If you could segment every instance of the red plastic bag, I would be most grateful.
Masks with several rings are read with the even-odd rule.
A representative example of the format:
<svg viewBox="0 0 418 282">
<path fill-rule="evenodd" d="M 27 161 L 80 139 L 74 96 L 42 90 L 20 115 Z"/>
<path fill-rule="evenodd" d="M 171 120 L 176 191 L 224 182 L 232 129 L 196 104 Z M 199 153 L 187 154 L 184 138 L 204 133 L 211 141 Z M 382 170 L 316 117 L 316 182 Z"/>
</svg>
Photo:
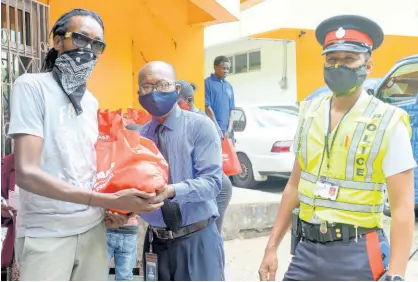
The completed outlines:
<svg viewBox="0 0 418 282">
<path fill-rule="evenodd" d="M 135 131 L 126 130 L 121 116 L 117 113 L 111 114 L 106 113 L 102 115 L 100 113 L 99 126 L 101 130 L 99 134 L 99 138 L 96 144 L 97 168 L 97 177 L 96 184 L 94 189 L 99 192 L 106 193 L 113 193 L 125 189 L 132 188 L 151 193 L 163 188 L 168 183 L 168 165 L 164 158 L 157 148 L 153 141 L 141 136 Z M 124 211 L 113 210 L 122 213 L 128 213 Z"/>
<path fill-rule="evenodd" d="M 118 109 L 114 111 L 109 111 L 111 110 L 107 109 L 102 111 L 98 109 L 98 113 L 99 134 L 102 135 L 111 135 L 110 130 L 112 126 L 112 121 L 115 116 L 124 116 L 127 114 L 123 115 L 122 109 Z M 123 125 L 125 126 L 129 124 L 136 123 L 132 119 L 123 117 L 122 122 L 123 120 Z"/>
<path fill-rule="evenodd" d="M 143 110 L 139 109 L 128 108 L 127 111 L 126 117 L 133 120 L 136 124 L 144 125 L 145 124 L 152 119 L 152 116 L 147 112 Z"/>
<path fill-rule="evenodd" d="M 231 139 L 224 138 L 222 142 L 222 147 L 223 165 L 223 169 L 224 173 L 228 176 L 235 175 L 242 173 L 242 169 L 239 161 L 233 144 Z"/>
</svg>

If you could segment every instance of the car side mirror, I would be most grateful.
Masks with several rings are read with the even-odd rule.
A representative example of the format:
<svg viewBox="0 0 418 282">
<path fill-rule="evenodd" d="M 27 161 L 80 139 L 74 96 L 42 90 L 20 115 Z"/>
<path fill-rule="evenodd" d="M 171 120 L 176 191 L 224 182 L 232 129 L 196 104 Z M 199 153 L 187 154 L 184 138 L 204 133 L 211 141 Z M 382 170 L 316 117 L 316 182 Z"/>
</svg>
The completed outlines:
<svg viewBox="0 0 418 282">
<path fill-rule="evenodd" d="M 370 95 L 374 95 L 374 89 L 367 89 L 367 93 Z"/>
</svg>

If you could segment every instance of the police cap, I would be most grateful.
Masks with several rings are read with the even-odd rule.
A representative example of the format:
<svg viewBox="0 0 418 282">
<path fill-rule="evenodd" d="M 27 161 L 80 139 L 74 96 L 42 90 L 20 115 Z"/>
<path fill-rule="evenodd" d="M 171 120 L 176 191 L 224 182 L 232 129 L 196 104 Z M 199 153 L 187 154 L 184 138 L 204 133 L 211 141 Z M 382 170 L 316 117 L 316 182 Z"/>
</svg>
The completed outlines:
<svg viewBox="0 0 418 282">
<path fill-rule="evenodd" d="M 372 20 L 361 16 L 353 15 L 340 15 L 325 20 L 319 24 L 316 30 L 316 36 L 317 40 L 323 47 L 322 55 L 330 52 L 343 51 L 361 53 L 371 52 L 379 47 L 382 43 L 384 38 L 384 34 L 380 26 Z"/>
</svg>

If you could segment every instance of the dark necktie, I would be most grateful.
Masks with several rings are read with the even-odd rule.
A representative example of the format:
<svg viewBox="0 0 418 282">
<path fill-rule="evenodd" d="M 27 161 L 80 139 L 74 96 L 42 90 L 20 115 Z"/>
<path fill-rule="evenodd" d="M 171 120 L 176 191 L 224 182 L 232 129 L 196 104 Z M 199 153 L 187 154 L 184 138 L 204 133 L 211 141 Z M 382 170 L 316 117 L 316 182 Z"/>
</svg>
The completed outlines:
<svg viewBox="0 0 418 282">
<path fill-rule="evenodd" d="M 169 199 L 165 199 L 164 204 L 161 208 L 163 219 L 168 228 L 169 229 L 174 232 L 177 232 L 181 226 L 182 222 L 182 216 L 180 211 L 179 204 L 175 202 L 171 202 Z M 168 155 L 166 149 L 166 145 L 162 136 L 162 132 L 164 128 L 163 124 L 159 124 L 156 129 L 158 140 L 158 147 L 160 151 L 168 163 L 169 163 Z M 170 168 L 169 171 L 169 184 L 173 184 L 171 182 Z"/>
</svg>

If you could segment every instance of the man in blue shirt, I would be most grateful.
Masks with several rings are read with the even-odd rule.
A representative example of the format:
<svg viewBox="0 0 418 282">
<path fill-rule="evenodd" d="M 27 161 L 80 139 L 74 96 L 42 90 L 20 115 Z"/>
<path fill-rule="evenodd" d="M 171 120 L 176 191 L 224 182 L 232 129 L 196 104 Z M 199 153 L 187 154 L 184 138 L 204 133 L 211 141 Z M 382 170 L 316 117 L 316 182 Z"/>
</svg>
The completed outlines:
<svg viewBox="0 0 418 282">
<path fill-rule="evenodd" d="M 206 113 L 214 122 L 218 129 L 222 131 L 224 138 L 233 138 L 232 133 L 232 124 L 233 126 L 232 112 L 235 108 L 234 95 L 232 85 L 228 82 L 225 79 L 229 72 L 231 64 L 228 58 L 224 56 L 217 56 L 214 61 L 214 73 L 209 77 L 205 79 L 205 109 Z"/>
<path fill-rule="evenodd" d="M 150 236 L 145 236 L 144 251 L 144 279 L 149 280 L 155 278 L 154 274 L 158 272 L 158 280 L 172 281 L 181 280 L 224 280 L 224 259 L 223 242 L 214 221 L 219 215 L 216 201 L 216 197 L 220 191 L 222 178 L 221 149 L 219 136 L 213 123 L 205 117 L 192 112 L 182 111 L 177 104 L 179 87 L 176 83 L 176 75 L 172 66 L 164 62 L 157 61 L 146 64 L 139 72 L 139 102 L 154 118 L 140 130 L 143 136 L 154 141 L 169 164 L 169 183 L 164 190 L 158 193 L 155 201 L 165 200 L 162 208 L 153 212 L 141 214 L 142 218 L 150 225 L 148 232 Z M 157 259 L 159 265 L 154 265 Z"/>
</svg>

